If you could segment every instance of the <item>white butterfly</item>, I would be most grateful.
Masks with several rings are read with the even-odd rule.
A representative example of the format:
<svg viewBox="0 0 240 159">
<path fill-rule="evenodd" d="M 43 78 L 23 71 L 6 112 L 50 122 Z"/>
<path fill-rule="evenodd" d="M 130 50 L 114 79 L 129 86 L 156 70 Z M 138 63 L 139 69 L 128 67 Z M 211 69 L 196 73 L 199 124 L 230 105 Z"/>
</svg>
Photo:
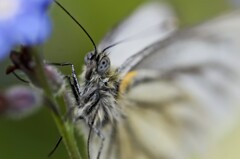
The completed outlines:
<svg viewBox="0 0 240 159">
<path fill-rule="evenodd" d="M 86 55 L 84 72 L 82 74 L 80 87 L 72 87 L 77 97 L 78 106 L 74 107 L 74 115 L 76 119 L 83 119 L 79 123 L 80 129 L 88 136 L 90 130 L 94 132 L 89 135 L 91 159 L 99 158 L 106 159 L 183 159 L 196 156 L 202 158 L 206 157 L 211 148 L 217 145 L 220 138 L 229 131 L 239 121 L 240 105 L 240 11 L 235 11 L 195 27 L 184 29 L 177 29 L 176 19 L 172 11 L 165 4 L 151 3 L 141 7 L 131 16 L 125 20 L 109 33 L 99 45 L 97 52 L 91 52 Z"/>
</svg>

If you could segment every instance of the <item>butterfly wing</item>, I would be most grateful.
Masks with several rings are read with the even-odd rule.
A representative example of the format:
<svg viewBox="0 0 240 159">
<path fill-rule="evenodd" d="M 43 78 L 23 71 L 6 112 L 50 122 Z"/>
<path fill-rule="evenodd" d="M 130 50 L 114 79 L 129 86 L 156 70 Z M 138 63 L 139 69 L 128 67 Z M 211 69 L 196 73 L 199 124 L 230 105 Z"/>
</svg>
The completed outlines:
<svg viewBox="0 0 240 159">
<path fill-rule="evenodd" d="M 164 159 L 184 159 L 194 156 L 201 158 L 205 157 L 219 144 L 219 139 L 226 135 L 239 122 L 240 110 L 240 61 L 240 12 L 235 12 L 199 26 L 178 32 L 173 35 L 162 42 L 155 43 L 144 50 L 137 55 L 140 59 L 123 80 L 121 86 L 125 82 L 130 82 L 125 78 L 132 78 L 130 83 L 123 90 L 125 93 L 123 99 L 119 101 L 123 107 L 126 117 L 120 124 L 119 122 L 114 140 L 117 145 L 113 158 L 152 159 L 166 158 Z"/>
<path fill-rule="evenodd" d="M 110 31 L 98 46 L 98 51 L 101 52 L 106 48 L 114 44 L 118 44 L 110 49 L 109 54 L 112 66 L 117 68 L 128 58 L 133 55 L 144 49 L 144 48 L 157 41 L 165 38 L 168 36 L 177 28 L 176 23 L 176 19 L 172 10 L 165 4 L 161 4 L 156 2 L 152 2 L 142 6 L 138 9 L 129 17 L 118 25 L 111 31 Z"/>
</svg>

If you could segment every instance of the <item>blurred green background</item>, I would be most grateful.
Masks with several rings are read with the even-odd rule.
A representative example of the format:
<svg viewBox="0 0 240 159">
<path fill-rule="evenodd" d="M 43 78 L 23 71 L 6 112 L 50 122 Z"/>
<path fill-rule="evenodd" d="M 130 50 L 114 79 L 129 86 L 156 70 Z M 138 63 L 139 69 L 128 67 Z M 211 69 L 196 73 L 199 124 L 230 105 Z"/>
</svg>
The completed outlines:
<svg viewBox="0 0 240 159">
<path fill-rule="evenodd" d="M 59 134 L 49 112 L 45 107 L 30 117 L 20 120 L 14 120 L 3 118 L 0 119 L 0 159 L 42 159 L 47 158 L 47 155 L 54 146 L 59 137 Z M 104 35 L 112 26 L 125 17 L 140 4 L 147 0 L 67 0 L 61 0 L 62 5 L 66 7 L 68 11 L 72 13 L 80 22 L 85 27 L 97 44 Z M 77 69 L 77 72 L 80 73 L 84 54 L 93 49 L 93 47 L 89 40 L 80 28 L 60 9 L 55 4 L 51 8 L 51 14 L 53 17 L 54 24 L 53 35 L 44 47 L 45 58 L 49 61 L 54 62 L 70 62 L 74 64 Z M 168 2 L 172 4 L 181 21 L 181 25 L 183 26 L 195 24 L 214 16 L 229 8 L 228 2 L 223 0 L 169 0 Z M 5 67 L 11 63 L 7 60 L 0 64 L 0 89 L 2 90 L 14 84 L 23 84 L 11 75 L 5 76 Z M 51 159 L 66 159 L 68 158 L 63 144 L 61 144 Z M 62 69 L 65 74 L 70 73 L 69 69 L 66 68 Z"/>
</svg>

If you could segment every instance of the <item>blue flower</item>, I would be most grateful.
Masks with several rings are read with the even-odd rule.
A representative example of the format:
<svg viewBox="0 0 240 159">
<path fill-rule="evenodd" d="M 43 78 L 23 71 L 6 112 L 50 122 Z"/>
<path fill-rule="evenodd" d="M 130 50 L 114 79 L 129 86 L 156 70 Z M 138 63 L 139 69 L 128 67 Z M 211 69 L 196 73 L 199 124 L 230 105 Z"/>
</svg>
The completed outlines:
<svg viewBox="0 0 240 159">
<path fill-rule="evenodd" d="M 26 46 L 36 45 L 44 43 L 49 36 L 51 32 L 51 22 L 47 12 L 49 6 L 52 2 L 52 0 L 0 0 L 0 60 L 4 58 L 4 57 L 8 55 L 12 47 L 16 45 L 28 45 Z"/>
</svg>

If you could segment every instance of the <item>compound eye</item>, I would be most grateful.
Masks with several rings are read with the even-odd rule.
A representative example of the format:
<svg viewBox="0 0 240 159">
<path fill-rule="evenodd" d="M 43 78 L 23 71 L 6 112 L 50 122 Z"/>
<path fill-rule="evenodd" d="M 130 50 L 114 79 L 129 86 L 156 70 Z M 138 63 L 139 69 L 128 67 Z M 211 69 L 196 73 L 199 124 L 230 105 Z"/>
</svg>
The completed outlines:
<svg viewBox="0 0 240 159">
<path fill-rule="evenodd" d="M 100 74 L 103 74 L 107 72 L 109 70 L 110 66 L 110 61 L 109 57 L 105 56 L 98 62 L 97 72 Z"/>
<path fill-rule="evenodd" d="M 86 66 L 93 58 L 94 54 L 93 52 L 92 52 L 90 52 L 86 54 L 84 58 L 84 62 Z"/>
</svg>

